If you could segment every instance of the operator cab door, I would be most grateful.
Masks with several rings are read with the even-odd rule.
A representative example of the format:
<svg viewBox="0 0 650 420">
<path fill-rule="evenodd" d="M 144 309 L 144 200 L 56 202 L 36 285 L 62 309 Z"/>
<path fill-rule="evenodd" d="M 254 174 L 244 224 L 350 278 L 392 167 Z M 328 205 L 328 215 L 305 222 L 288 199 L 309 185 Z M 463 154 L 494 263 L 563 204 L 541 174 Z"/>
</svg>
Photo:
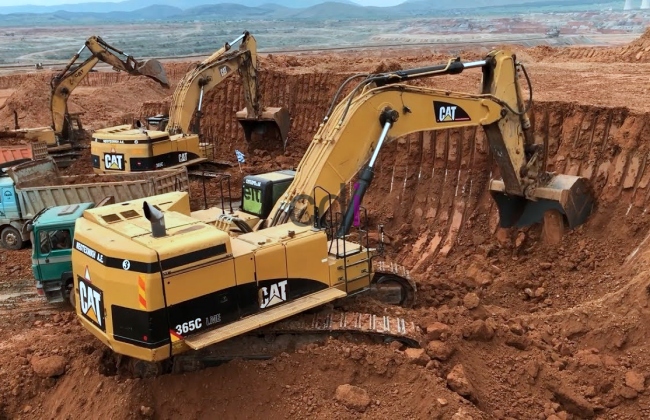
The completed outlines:
<svg viewBox="0 0 650 420">
<path fill-rule="evenodd" d="M 62 272 L 72 272 L 71 260 L 72 232 L 68 228 L 52 229 L 41 229 L 34 233 L 34 240 L 36 241 L 33 245 L 39 272 L 41 276 L 41 281 L 45 281 L 60 280 Z"/>
</svg>

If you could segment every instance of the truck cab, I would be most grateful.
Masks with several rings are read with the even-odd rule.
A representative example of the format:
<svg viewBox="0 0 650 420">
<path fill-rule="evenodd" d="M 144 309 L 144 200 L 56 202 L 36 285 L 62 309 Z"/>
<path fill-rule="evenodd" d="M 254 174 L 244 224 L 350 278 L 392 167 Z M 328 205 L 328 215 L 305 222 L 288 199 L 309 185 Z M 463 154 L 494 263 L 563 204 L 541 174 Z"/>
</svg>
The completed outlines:
<svg viewBox="0 0 650 420">
<path fill-rule="evenodd" d="M 32 246 L 32 269 L 36 283 L 37 292 L 40 296 L 44 296 L 50 303 L 62 302 L 69 298 L 69 292 L 72 287 L 73 276 L 72 271 L 71 255 L 75 224 L 76 220 L 81 217 L 84 211 L 94 207 L 94 203 L 82 203 L 71 205 L 52 207 L 41 212 L 30 222 L 29 227 Z"/>
<path fill-rule="evenodd" d="M 13 249 L 20 249 L 23 245 L 24 236 L 21 227 L 21 213 L 14 186 L 14 182 L 12 178 L 0 173 L 0 241 L 6 248 Z"/>
</svg>

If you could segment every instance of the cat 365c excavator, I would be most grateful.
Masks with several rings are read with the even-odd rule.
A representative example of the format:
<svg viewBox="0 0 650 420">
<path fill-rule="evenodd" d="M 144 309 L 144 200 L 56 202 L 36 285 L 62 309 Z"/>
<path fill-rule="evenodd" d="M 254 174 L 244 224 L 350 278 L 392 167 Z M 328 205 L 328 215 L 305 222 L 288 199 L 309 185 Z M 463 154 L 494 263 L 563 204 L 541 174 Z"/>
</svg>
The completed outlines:
<svg viewBox="0 0 650 420">
<path fill-rule="evenodd" d="M 244 129 L 246 140 L 250 141 L 254 134 L 263 141 L 280 140 L 285 148 L 290 124 L 289 112 L 284 108 L 266 108 L 262 107 L 257 74 L 257 50 L 255 37 L 245 31 L 241 36 L 224 46 L 187 73 L 179 83 L 173 95 L 169 116 L 162 115 L 148 118 L 147 128 L 137 120 L 134 125 L 125 125 L 98 130 L 93 135 L 91 146 L 92 163 L 95 173 L 145 171 L 186 166 L 192 169 L 214 171 L 218 169 L 218 163 L 211 154 L 212 144 L 201 142 L 200 125 L 204 95 L 232 75 L 238 72 L 242 81 L 246 108 L 236 113 L 236 117 Z M 233 50 L 231 46 L 241 41 L 239 49 Z"/>
<path fill-rule="evenodd" d="M 347 333 L 378 336 L 417 346 L 421 337 L 414 324 L 403 319 L 331 310 L 307 314 L 312 309 L 365 291 L 379 300 L 398 305 L 413 305 L 416 286 L 404 269 L 377 261 L 378 249 L 371 249 L 363 228 L 355 241 L 352 228 L 360 206 L 349 205 L 339 224 L 331 214 L 336 193 L 359 173 L 351 202 L 360 203 L 373 178 L 373 169 L 383 144 L 413 132 L 472 126 L 482 126 L 503 179 L 492 179 L 489 187 L 498 207 L 501 227 L 539 223 L 548 209 L 561 212 L 570 228 L 587 221 L 595 201 L 585 178 L 544 172 L 545 146 L 533 144 L 527 113 L 532 102 L 532 92 L 526 107 L 517 77 L 520 68 L 528 79 L 524 68 L 509 51 L 492 51 L 484 60 L 473 62 L 450 60 L 447 64 L 381 74 L 359 75 L 365 79 L 335 107 L 334 102 L 295 173 L 276 172 L 244 178 L 242 208 L 234 212 L 219 208 L 190 212 L 187 193 L 171 193 L 85 211 L 76 223 L 72 261 L 75 278 L 73 301 L 80 322 L 139 376 L 201 367 L 208 363 L 234 357 L 266 356 L 317 334 Z M 482 68 L 483 80 L 480 94 L 467 94 L 418 87 L 401 82 L 419 78 L 459 73 L 470 68 Z M 252 343 L 262 343 L 258 353 Z M 286 186 L 286 177 L 294 179 Z"/>
<path fill-rule="evenodd" d="M 20 129 L 0 133 L 0 135 L 11 137 L 21 137 L 46 143 L 49 152 L 58 163 L 68 160 L 77 154 L 72 151 L 77 145 L 78 140 L 76 131 L 81 131 L 82 127 L 78 115 L 69 114 L 67 106 L 67 100 L 75 89 L 95 66 L 100 61 L 110 64 L 117 71 L 122 71 L 134 76 L 145 76 L 154 80 L 164 87 L 169 88 L 169 83 L 164 69 L 158 61 L 152 59 L 141 62 L 110 45 L 99 36 L 91 36 L 85 42 L 84 46 L 73 56 L 65 67 L 52 78 L 50 104 L 52 123 L 51 127 L 43 127 Z M 72 67 L 86 48 L 92 53 L 86 60 L 77 66 Z M 76 122 L 77 130 L 73 129 Z M 124 55 L 125 59 L 119 58 Z"/>
</svg>

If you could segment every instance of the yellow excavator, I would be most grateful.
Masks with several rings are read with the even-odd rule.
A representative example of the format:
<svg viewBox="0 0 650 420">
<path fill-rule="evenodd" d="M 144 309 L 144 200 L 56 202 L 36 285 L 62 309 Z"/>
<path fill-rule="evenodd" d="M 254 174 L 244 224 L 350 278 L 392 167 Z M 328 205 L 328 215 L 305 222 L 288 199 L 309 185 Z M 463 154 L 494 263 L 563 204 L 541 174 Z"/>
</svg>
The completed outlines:
<svg viewBox="0 0 650 420">
<path fill-rule="evenodd" d="M 381 261 L 379 249 L 371 248 L 363 218 L 362 199 L 371 182 L 379 153 L 386 143 L 410 133 L 473 126 L 483 127 L 502 178 L 491 180 L 489 187 L 498 207 L 502 228 L 540 223 L 548 211 L 560 212 L 562 222 L 572 228 L 585 222 L 593 210 L 594 198 L 586 178 L 545 172 L 546 146 L 533 142 L 528 114 L 532 101 L 532 90 L 526 70 L 510 51 L 493 51 L 483 60 L 468 63 L 455 59 L 442 65 L 354 77 L 364 79 L 336 106 L 334 102 L 295 172 L 282 171 L 244 177 L 241 209 L 215 208 L 191 212 L 187 193 L 171 193 L 85 211 L 76 223 L 72 260 L 75 277 L 73 303 L 82 325 L 104 343 L 133 374 L 146 376 L 195 369 L 233 357 L 268 357 L 317 335 L 344 334 L 371 336 L 417 346 L 421 337 L 413 322 L 383 315 L 351 313 L 333 309 L 313 311 L 364 292 L 385 303 L 409 306 L 416 302 L 416 287 L 405 268 Z M 475 67 L 483 71 L 480 94 L 467 94 L 414 86 L 403 82 L 414 79 L 459 73 Z M 357 185 L 342 217 L 333 214 L 334 203 L 344 201 L 340 191 L 358 175 Z M 524 102 L 518 72 L 525 73 L 531 98 Z"/>
<path fill-rule="evenodd" d="M 21 137 L 35 141 L 47 143 L 49 153 L 53 155 L 58 164 L 63 164 L 69 158 L 78 155 L 71 150 L 78 144 L 78 133 L 84 131 L 78 116 L 68 112 L 67 101 L 73 91 L 96 65 L 100 61 L 110 64 L 117 71 L 123 71 L 134 76 L 145 76 L 154 80 L 164 87 L 170 88 L 164 68 L 158 61 L 152 59 L 141 62 L 105 42 L 101 37 L 91 36 L 86 40 L 84 45 L 70 60 L 65 67 L 52 78 L 50 104 L 52 123 L 51 127 L 43 127 L 5 131 L 0 134 L 7 137 Z M 80 64 L 73 66 L 86 48 L 92 54 Z"/>
<path fill-rule="evenodd" d="M 200 124 L 205 94 L 235 73 L 239 73 L 243 86 L 246 108 L 235 115 L 245 131 L 246 141 L 259 140 L 263 141 L 280 140 L 285 148 L 290 124 L 289 112 L 284 108 L 263 108 L 257 73 L 257 50 L 255 38 L 247 31 L 240 36 L 224 46 L 187 73 L 178 85 L 173 96 L 169 116 L 150 117 L 146 126 L 140 122 L 97 130 L 93 133 L 91 147 L 92 162 L 95 173 L 145 171 L 186 166 L 193 170 L 191 174 L 198 174 L 202 171 L 216 171 L 220 165 L 211 153 L 212 145 L 200 140 Z M 232 45 L 242 41 L 238 49 L 232 49 Z"/>
</svg>

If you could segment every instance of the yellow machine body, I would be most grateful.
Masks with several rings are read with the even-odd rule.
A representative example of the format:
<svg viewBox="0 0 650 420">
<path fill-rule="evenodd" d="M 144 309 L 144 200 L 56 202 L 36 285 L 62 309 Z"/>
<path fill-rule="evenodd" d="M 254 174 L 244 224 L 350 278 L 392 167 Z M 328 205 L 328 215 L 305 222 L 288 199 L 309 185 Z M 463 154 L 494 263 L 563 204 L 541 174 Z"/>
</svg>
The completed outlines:
<svg viewBox="0 0 650 420">
<path fill-rule="evenodd" d="M 235 238 L 214 226 L 194 218 L 189 211 L 189 195 L 173 192 L 150 198 L 115 204 L 89 210 L 76 222 L 72 261 L 75 275 L 74 289 L 77 314 L 86 328 L 114 351 L 147 361 L 159 361 L 192 348 L 200 348 L 229 338 L 227 333 L 215 338 L 200 334 L 206 331 L 236 325 L 243 332 L 286 318 L 288 307 L 280 304 L 291 303 L 291 315 L 369 286 L 370 274 L 367 268 L 368 253 L 356 253 L 348 277 L 356 277 L 346 286 L 341 268 L 344 257 L 328 251 L 330 244 L 324 231 L 313 232 L 307 227 L 288 232 L 286 226 L 243 234 Z M 144 216 L 143 205 L 145 201 L 164 212 L 165 237 L 153 237 L 150 221 Z M 359 249 L 359 245 L 349 244 L 349 251 Z M 321 291 L 321 298 L 314 297 Z"/>
</svg>

